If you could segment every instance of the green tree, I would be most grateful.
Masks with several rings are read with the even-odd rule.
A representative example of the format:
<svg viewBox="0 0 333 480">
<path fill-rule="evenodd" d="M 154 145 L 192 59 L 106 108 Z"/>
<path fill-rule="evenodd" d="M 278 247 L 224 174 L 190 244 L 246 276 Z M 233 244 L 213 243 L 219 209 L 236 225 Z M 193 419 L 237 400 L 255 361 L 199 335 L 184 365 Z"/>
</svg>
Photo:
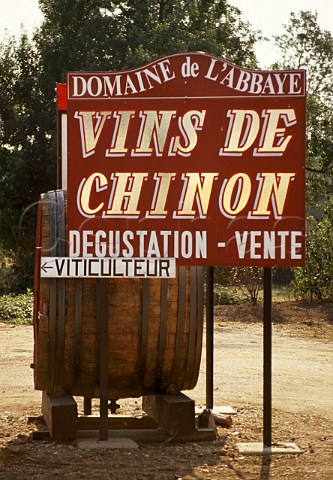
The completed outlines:
<svg viewBox="0 0 333 480">
<path fill-rule="evenodd" d="M 33 207 L 37 200 L 40 192 L 49 189 L 52 184 L 50 180 L 54 175 L 54 163 L 51 159 L 52 151 L 52 145 L 47 130 L 47 119 L 43 111 L 43 99 L 36 80 L 39 75 L 38 54 L 34 45 L 29 42 L 25 34 L 17 41 L 13 38 L 7 38 L 6 44 L 0 45 L 0 240 L 3 251 L 7 259 L 4 277 L 6 285 L 15 285 L 15 289 L 22 290 L 31 284 L 31 267 L 34 248 L 34 227 L 36 211 Z"/>
<path fill-rule="evenodd" d="M 112 71 L 131 68 L 144 64 L 160 56 L 182 51 L 201 51 L 225 57 L 242 66 L 255 67 L 256 61 L 253 46 L 259 35 L 251 29 L 248 23 L 242 21 L 240 11 L 228 4 L 227 0 L 115 0 L 40 0 L 39 4 L 44 16 L 44 22 L 36 32 L 31 43 L 25 34 L 18 40 L 8 37 L 0 48 L 0 245 L 9 263 L 7 281 L 19 291 L 32 284 L 32 270 L 35 233 L 36 203 L 41 193 L 55 187 L 56 135 L 55 88 L 56 82 L 66 82 L 66 71 L 95 70 Z"/>
<path fill-rule="evenodd" d="M 259 294 L 263 287 L 263 269 L 260 267 L 237 267 L 231 268 L 231 280 L 234 286 L 236 286 L 240 288 L 248 299 L 251 301 L 252 306 L 256 306 L 258 303 Z"/>
<path fill-rule="evenodd" d="M 289 22 L 285 27 L 285 33 L 275 38 L 281 53 L 281 60 L 273 67 L 278 68 L 304 68 L 307 72 L 307 88 L 308 92 L 307 105 L 307 197 L 308 207 L 314 209 L 318 203 L 322 206 L 333 191 L 333 61 L 333 37 L 329 31 L 321 29 L 318 23 L 317 14 L 309 11 L 301 11 L 297 13 L 291 13 Z"/>
<path fill-rule="evenodd" d="M 253 47 L 258 35 L 250 29 L 249 24 L 241 20 L 240 11 L 229 5 L 226 0 L 132 0 L 128 1 L 90 0 L 40 0 L 40 6 L 45 18 L 44 22 L 36 38 L 47 73 L 54 77 L 63 76 L 57 80 L 65 80 L 65 70 L 86 69 L 117 70 L 135 67 L 146 63 L 157 57 L 178 52 L 199 50 L 225 57 L 243 66 L 255 66 L 256 62 Z"/>
<path fill-rule="evenodd" d="M 321 219 L 317 219 L 312 216 L 308 216 L 307 239 L 306 264 L 304 268 L 294 268 L 294 279 L 292 284 L 296 298 L 308 301 L 333 301 L 333 231 L 332 227 L 333 219 L 333 204 L 331 199 L 329 207 L 325 209 L 324 215 Z"/>
<path fill-rule="evenodd" d="M 332 202 L 333 186 L 333 39 L 331 32 L 320 29 L 317 20 L 317 14 L 306 11 L 302 11 L 297 14 L 292 13 L 284 34 L 275 38 L 281 52 L 281 62 L 274 67 L 291 68 L 305 68 L 307 72 L 307 85 L 308 89 L 307 110 L 307 203 L 308 213 L 306 267 L 293 269 L 295 279 L 293 283 L 296 296 L 308 300 L 333 300 L 333 255 L 332 251 L 333 239 L 332 235 L 333 227 Z"/>
</svg>

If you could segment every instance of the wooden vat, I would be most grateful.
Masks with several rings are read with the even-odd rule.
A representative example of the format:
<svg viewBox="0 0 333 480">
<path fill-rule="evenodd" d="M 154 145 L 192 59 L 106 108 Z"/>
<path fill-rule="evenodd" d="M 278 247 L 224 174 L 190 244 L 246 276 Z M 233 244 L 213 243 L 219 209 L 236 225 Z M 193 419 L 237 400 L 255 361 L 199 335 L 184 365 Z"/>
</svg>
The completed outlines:
<svg viewBox="0 0 333 480">
<path fill-rule="evenodd" d="M 195 388 L 198 376 L 201 356 L 203 319 L 203 280 L 201 267 L 178 267 L 176 279 L 108 279 L 108 364 L 109 398 L 122 398 L 161 393 L 178 393 L 182 390 Z M 43 194 L 40 201 L 36 237 L 34 336 L 35 341 L 34 356 L 34 370 L 35 388 L 53 395 L 74 395 L 92 397 L 99 397 L 99 330 L 96 315 L 96 291 L 100 279 L 45 279 L 40 277 L 40 260 L 42 256 L 68 256 L 65 239 L 66 235 L 66 194 L 59 190 Z"/>
</svg>

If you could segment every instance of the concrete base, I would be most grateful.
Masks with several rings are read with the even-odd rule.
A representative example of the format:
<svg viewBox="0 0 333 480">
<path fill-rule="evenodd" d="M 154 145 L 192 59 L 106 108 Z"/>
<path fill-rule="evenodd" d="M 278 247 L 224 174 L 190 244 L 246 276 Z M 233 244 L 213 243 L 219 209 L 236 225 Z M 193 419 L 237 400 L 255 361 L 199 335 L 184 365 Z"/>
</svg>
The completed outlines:
<svg viewBox="0 0 333 480">
<path fill-rule="evenodd" d="M 189 442 L 212 441 L 216 440 L 216 433 L 215 428 L 199 428 L 189 434 L 171 436 L 168 432 L 160 428 L 152 428 L 135 429 L 127 428 L 129 429 L 115 430 L 108 430 L 109 439 L 113 438 L 116 439 L 125 438 L 134 440 L 135 442 L 162 443 L 184 443 Z M 78 430 L 78 439 L 94 439 L 96 443 L 99 436 L 99 430 Z"/>
<path fill-rule="evenodd" d="M 276 443 L 269 447 L 263 445 L 263 443 L 258 443 L 252 442 L 254 443 L 238 443 L 237 445 L 239 452 L 245 455 L 260 455 L 283 454 L 298 454 L 303 453 L 295 443 Z"/>
<path fill-rule="evenodd" d="M 212 410 L 210 411 L 214 414 L 221 415 L 235 415 L 238 413 L 230 406 L 214 406 Z M 202 411 L 207 407 L 197 407 L 196 405 L 195 409 L 195 413 L 198 414 L 202 413 Z"/>
<path fill-rule="evenodd" d="M 133 449 L 138 449 L 139 445 L 131 439 L 127 438 L 110 438 L 106 441 L 101 441 L 97 439 L 83 438 L 77 440 L 77 447 L 84 450 L 97 449 L 110 449 L 115 450 L 124 449 L 128 450 Z"/>
</svg>

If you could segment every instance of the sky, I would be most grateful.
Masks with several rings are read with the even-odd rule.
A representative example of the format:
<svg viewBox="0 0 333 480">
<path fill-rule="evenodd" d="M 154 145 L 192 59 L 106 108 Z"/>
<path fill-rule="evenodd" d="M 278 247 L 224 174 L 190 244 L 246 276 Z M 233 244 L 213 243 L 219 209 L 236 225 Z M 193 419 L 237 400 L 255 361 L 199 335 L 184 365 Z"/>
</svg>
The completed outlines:
<svg viewBox="0 0 333 480">
<path fill-rule="evenodd" d="M 229 0 L 229 3 L 239 8 L 243 13 L 242 18 L 251 24 L 254 29 L 262 31 L 263 35 L 272 40 L 267 42 L 262 42 L 255 47 L 255 51 L 261 68 L 265 68 L 272 64 L 278 57 L 278 53 L 273 44 L 273 36 L 283 32 L 283 25 L 287 23 L 291 12 L 297 12 L 301 10 L 310 10 L 318 12 L 318 22 L 321 28 L 329 30 L 333 33 L 333 0 Z M 6 28 L 9 34 L 19 35 L 21 29 L 22 24 L 25 31 L 29 34 L 41 23 L 43 18 L 38 6 L 38 0 L 0 0 L 1 13 L 0 18 L 0 40 L 2 39 Z"/>
</svg>

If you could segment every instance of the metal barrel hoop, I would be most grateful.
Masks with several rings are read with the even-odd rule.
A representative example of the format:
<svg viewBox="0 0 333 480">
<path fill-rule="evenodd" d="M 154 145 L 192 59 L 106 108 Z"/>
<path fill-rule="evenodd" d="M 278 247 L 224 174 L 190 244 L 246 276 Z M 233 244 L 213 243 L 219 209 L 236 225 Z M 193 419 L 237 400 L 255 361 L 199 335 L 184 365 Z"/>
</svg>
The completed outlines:
<svg viewBox="0 0 333 480">
<path fill-rule="evenodd" d="M 175 346 L 173 363 L 171 379 L 170 383 L 177 386 L 177 382 L 180 369 L 180 361 L 181 363 L 183 344 L 182 346 L 185 317 L 186 275 L 186 269 L 184 266 L 180 266 L 178 273 L 178 314 L 176 331 Z"/>
<path fill-rule="evenodd" d="M 193 372 L 193 367 L 196 353 L 195 349 L 197 338 L 198 321 L 197 314 L 197 278 L 196 267 L 191 266 L 190 269 L 190 321 L 188 341 L 188 346 L 186 368 L 185 378 L 184 385 L 184 389 L 188 389 L 192 382 Z"/>
<path fill-rule="evenodd" d="M 48 353 L 49 351 L 48 360 L 50 365 L 51 377 L 51 386 L 52 390 L 55 383 L 56 349 L 56 339 L 57 317 L 57 280 L 53 278 L 49 280 L 50 291 L 49 294 L 49 332 Z M 54 191 L 50 191 L 48 194 L 49 200 L 49 226 L 50 230 L 49 251 L 50 256 L 56 256 L 56 240 L 57 236 L 56 225 L 56 196 Z"/>
<path fill-rule="evenodd" d="M 196 376 L 194 379 L 194 372 L 199 372 L 201 357 L 202 347 L 203 327 L 203 323 L 201 320 L 203 317 L 204 300 L 203 287 L 203 266 L 198 266 L 200 267 L 196 267 L 197 283 L 196 295 L 197 309 L 197 332 L 195 352 L 195 359 L 193 365 L 192 383 L 189 388 L 191 389 L 195 387 L 197 380 Z"/>
<path fill-rule="evenodd" d="M 149 299 L 150 293 L 150 285 L 148 279 L 144 278 L 142 281 L 142 310 L 141 333 L 140 351 L 139 360 L 140 363 L 139 368 L 139 373 L 142 385 L 146 388 L 145 379 L 145 375 L 147 359 L 148 351 L 148 344 L 149 322 L 149 309 L 150 303 Z"/>
<path fill-rule="evenodd" d="M 58 297 L 57 302 L 58 306 L 57 315 L 57 330 L 56 355 L 56 376 L 55 380 L 58 387 L 63 385 L 64 370 L 63 366 L 64 362 L 65 344 L 65 302 L 66 280 L 61 278 L 57 280 L 57 291 Z M 57 237 L 56 242 L 57 246 L 56 250 L 59 257 L 65 257 L 66 253 L 65 222 L 65 205 L 64 192 L 61 190 L 56 190 L 56 206 L 57 228 Z"/>
<path fill-rule="evenodd" d="M 160 312 L 160 317 L 158 350 L 156 370 L 156 379 L 155 383 L 158 391 L 162 387 L 163 379 L 162 377 L 163 373 L 163 368 L 167 343 L 167 321 L 168 299 L 168 279 L 161 279 L 161 289 Z"/>
</svg>

